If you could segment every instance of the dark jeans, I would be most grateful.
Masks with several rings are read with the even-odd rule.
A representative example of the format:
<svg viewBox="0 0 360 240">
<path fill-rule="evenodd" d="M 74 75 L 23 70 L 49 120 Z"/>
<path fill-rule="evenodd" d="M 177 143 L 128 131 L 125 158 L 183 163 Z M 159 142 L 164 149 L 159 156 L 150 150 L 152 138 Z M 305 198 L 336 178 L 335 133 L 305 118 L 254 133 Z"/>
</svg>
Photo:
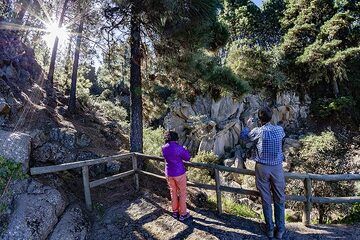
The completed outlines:
<svg viewBox="0 0 360 240">
<path fill-rule="evenodd" d="M 282 164 L 274 166 L 270 166 L 257 163 L 255 168 L 256 176 L 256 186 L 260 193 L 262 201 L 263 212 L 268 232 L 274 230 L 274 226 L 272 208 L 272 199 L 274 202 L 274 208 L 275 222 L 277 229 L 281 232 L 285 231 L 285 182 L 284 173 L 282 168 Z"/>
</svg>

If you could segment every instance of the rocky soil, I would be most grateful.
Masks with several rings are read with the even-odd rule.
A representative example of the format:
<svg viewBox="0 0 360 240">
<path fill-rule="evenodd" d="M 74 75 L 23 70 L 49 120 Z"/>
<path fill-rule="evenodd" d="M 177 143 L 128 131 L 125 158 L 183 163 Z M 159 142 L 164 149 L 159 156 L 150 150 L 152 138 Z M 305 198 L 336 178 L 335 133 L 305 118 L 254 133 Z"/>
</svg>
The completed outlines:
<svg viewBox="0 0 360 240">
<path fill-rule="evenodd" d="M 96 240 L 103 239 L 111 240 L 114 239 L 161 239 L 165 240 L 174 239 L 219 239 L 224 240 L 237 239 L 269 239 L 263 235 L 259 226 L 260 220 L 243 218 L 225 214 L 219 216 L 216 212 L 198 208 L 190 207 L 192 220 L 181 222 L 173 218 L 169 209 L 169 201 L 166 199 L 145 191 L 139 194 L 135 199 L 125 200 L 114 205 L 97 215 L 97 219 L 90 231 L 90 239 Z M 359 239 L 360 230 L 359 225 L 350 226 L 342 225 L 317 225 L 308 228 L 299 223 L 286 224 L 288 231 L 283 239 L 301 240 L 345 239 Z"/>
</svg>

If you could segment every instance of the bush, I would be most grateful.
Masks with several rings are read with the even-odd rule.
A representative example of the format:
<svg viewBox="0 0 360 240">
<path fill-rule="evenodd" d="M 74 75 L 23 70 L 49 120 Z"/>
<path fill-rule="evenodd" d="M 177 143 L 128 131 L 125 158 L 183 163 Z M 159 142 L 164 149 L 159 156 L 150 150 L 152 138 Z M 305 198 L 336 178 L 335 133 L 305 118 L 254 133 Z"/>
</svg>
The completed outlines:
<svg viewBox="0 0 360 240">
<path fill-rule="evenodd" d="M 213 176 L 214 178 L 214 174 L 212 171 L 205 169 L 194 168 L 190 168 L 187 173 L 188 178 L 192 181 L 203 183 L 212 184 L 214 183 Z M 205 163 L 216 164 L 220 164 L 220 160 L 214 153 L 210 152 L 199 152 L 195 157 L 190 160 L 193 162 Z"/>
<path fill-rule="evenodd" d="M 129 123 L 127 122 L 128 114 L 125 108 L 119 105 L 108 100 L 104 100 L 100 98 L 94 97 L 89 97 L 89 99 L 87 103 L 86 104 L 92 109 L 100 111 L 104 117 L 114 120 L 118 122 L 124 127 L 129 127 Z"/>
<path fill-rule="evenodd" d="M 26 176 L 22 171 L 22 166 L 21 164 L 6 160 L 4 157 L 0 156 L 0 193 L 1 193 L 0 197 L 4 195 L 7 190 L 7 187 L 10 181 L 18 179 L 22 179 L 26 177 Z"/>
<path fill-rule="evenodd" d="M 318 135 L 311 134 L 301 139 L 302 147 L 294 164 L 293 170 L 296 172 L 305 172 L 321 174 L 341 174 L 351 172 L 354 168 L 351 162 L 344 157 L 346 149 L 342 145 L 337 139 L 334 133 L 329 130 Z M 348 196 L 355 195 L 354 183 L 345 181 L 339 182 L 333 182 L 313 181 L 312 192 L 314 196 L 323 197 Z M 347 205 L 323 204 L 314 204 L 315 209 L 318 211 L 319 223 L 331 222 L 335 215 L 343 214 L 348 212 Z M 291 194 L 298 194 L 299 191 L 298 184 L 289 182 L 288 187 Z M 296 208 L 300 208 L 300 205 L 296 204 Z M 304 194 L 302 189 L 300 194 Z"/>
<path fill-rule="evenodd" d="M 164 134 L 165 130 L 161 127 L 160 127 L 156 129 L 146 128 L 143 129 L 143 145 L 144 153 L 147 154 L 151 155 L 160 156 L 162 155 L 161 148 L 163 146 L 164 142 Z"/>
<path fill-rule="evenodd" d="M 160 127 L 156 129 L 148 128 L 144 128 L 143 131 L 143 149 L 145 154 L 147 154 L 157 156 L 161 156 L 162 154 L 161 148 L 164 143 L 164 134 L 165 130 Z M 159 174 L 163 174 L 164 168 L 164 163 L 156 161 L 146 161 L 145 164 L 145 170 L 152 172 L 155 172 Z"/>
<path fill-rule="evenodd" d="M 222 197 L 222 203 L 223 211 L 229 214 L 242 217 L 251 218 L 260 218 L 259 214 L 252 210 L 249 206 L 242 204 L 237 203 L 230 199 L 225 197 Z M 208 206 L 209 208 L 214 210 L 217 208 L 216 197 L 215 195 L 211 195 L 208 200 Z"/>
<path fill-rule="evenodd" d="M 339 118 L 344 119 L 344 115 L 346 118 L 357 117 L 354 115 L 356 112 L 355 102 L 351 96 L 342 96 L 344 97 L 334 98 L 320 98 L 314 102 L 313 106 L 312 107 L 312 111 L 313 115 L 320 118 L 321 119 L 327 119 L 330 117 L 334 118 L 339 119 Z"/>
<path fill-rule="evenodd" d="M 345 224 L 349 224 L 360 223 L 360 203 L 354 203 L 351 208 L 350 213 L 339 221 L 341 223 Z"/>
</svg>

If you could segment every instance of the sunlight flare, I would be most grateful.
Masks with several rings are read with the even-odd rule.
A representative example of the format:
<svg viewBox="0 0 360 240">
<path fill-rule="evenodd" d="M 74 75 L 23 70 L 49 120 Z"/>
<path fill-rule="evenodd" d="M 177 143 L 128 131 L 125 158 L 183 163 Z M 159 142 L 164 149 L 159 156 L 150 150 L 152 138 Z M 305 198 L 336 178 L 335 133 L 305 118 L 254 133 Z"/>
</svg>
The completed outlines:
<svg viewBox="0 0 360 240">
<path fill-rule="evenodd" d="M 59 39 L 59 45 L 61 45 L 66 42 L 69 38 L 69 34 L 68 30 L 64 27 L 59 28 L 57 23 L 53 22 L 46 24 L 45 29 L 45 30 L 47 33 L 43 38 L 49 48 L 52 48 L 56 37 L 60 38 Z"/>
</svg>

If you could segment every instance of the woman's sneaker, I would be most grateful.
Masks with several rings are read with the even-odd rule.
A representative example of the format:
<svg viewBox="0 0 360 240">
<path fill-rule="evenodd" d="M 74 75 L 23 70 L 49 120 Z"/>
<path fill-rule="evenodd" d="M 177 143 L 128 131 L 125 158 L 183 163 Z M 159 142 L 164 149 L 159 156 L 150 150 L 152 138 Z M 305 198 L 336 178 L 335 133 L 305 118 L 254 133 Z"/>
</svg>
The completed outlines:
<svg viewBox="0 0 360 240">
<path fill-rule="evenodd" d="M 179 213 L 176 211 L 175 210 L 172 214 L 172 217 L 177 218 L 175 219 L 179 218 Z"/>
<path fill-rule="evenodd" d="M 179 220 L 182 221 L 183 221 L 191 217 L 190 213 L 188 212 L 184 215 L 180 215 Z"/>
</svg>

